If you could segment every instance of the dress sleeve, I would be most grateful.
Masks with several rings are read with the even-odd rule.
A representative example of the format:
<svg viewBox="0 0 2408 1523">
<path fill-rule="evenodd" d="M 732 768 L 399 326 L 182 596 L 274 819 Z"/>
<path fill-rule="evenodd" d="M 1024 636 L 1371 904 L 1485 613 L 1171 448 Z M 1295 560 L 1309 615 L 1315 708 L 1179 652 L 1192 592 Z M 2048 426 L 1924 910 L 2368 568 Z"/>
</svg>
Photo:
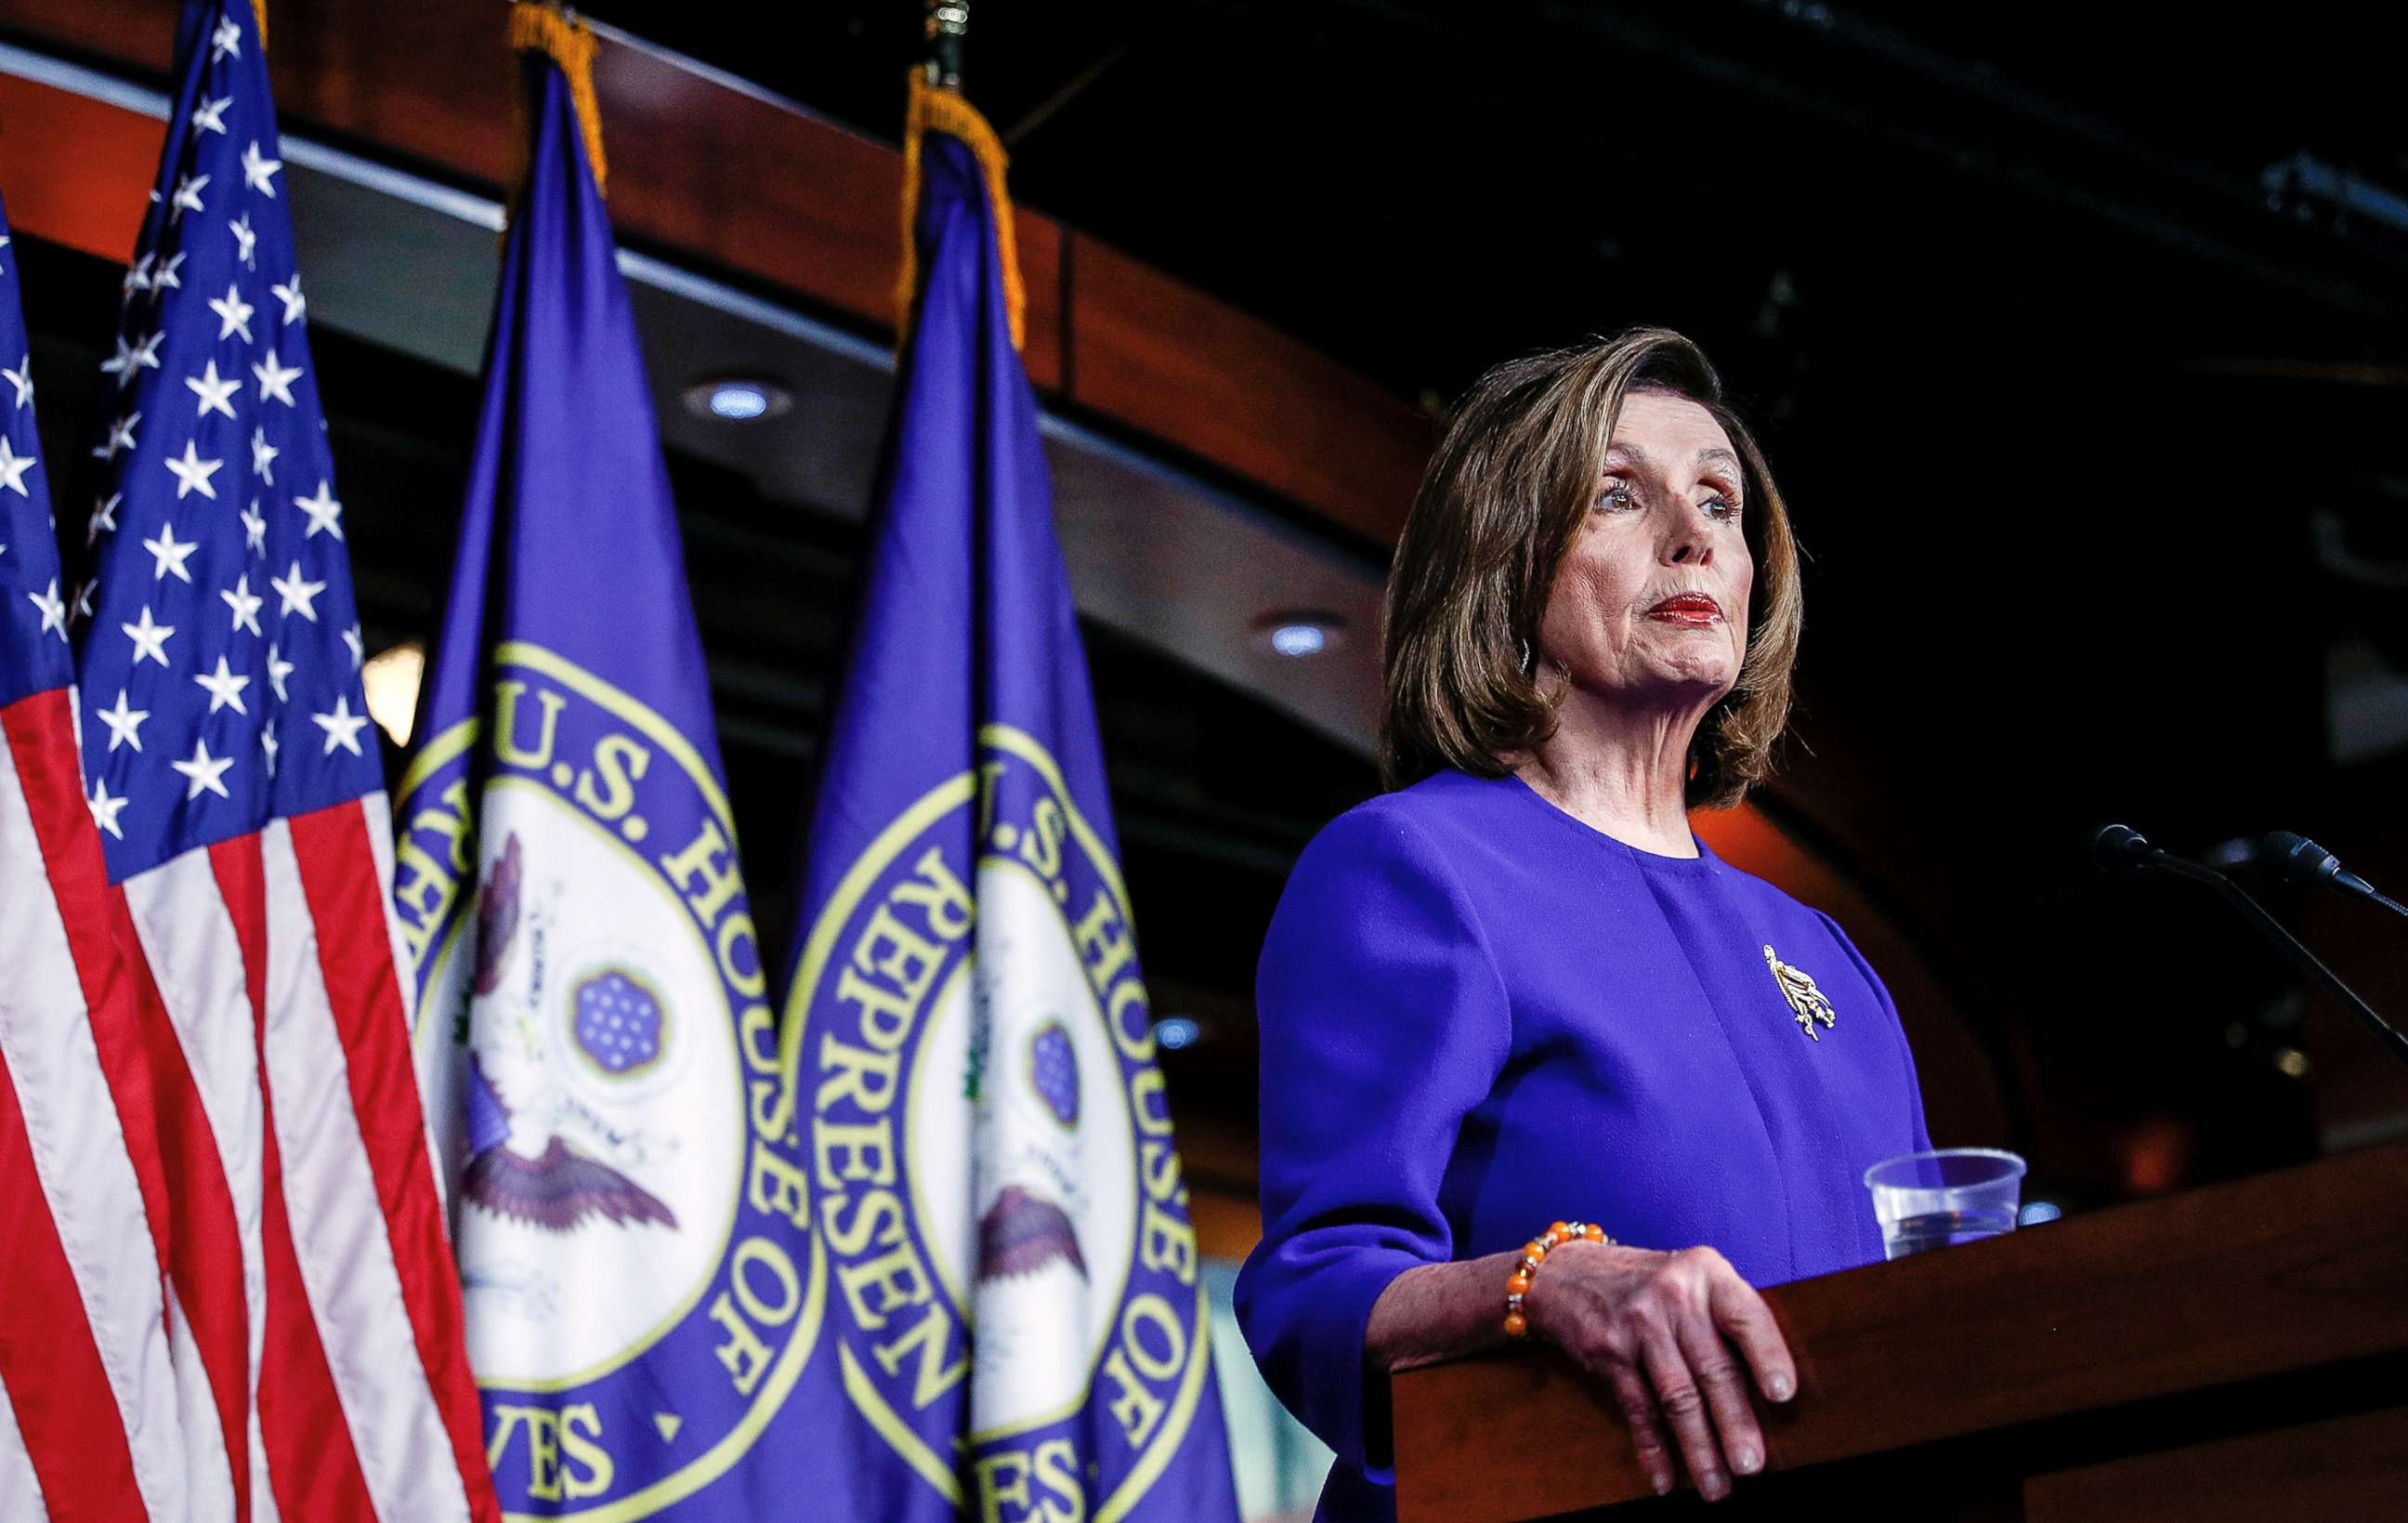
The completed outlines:
<svg viewBox="0 0 2408 1523">
<path fill-rule="evenodd" d="M 1903 1073 L 1904 1096 L 1911 1109 L 1911 1132 L 1916 1151 L 1929 1151 L 1932 1145 L 1928 1136 L 1917 1071 L 1891 994 L 1862 954 L 1830 916 L 1818 909 L 1813 912 L 1826 927 L 1838 945 L 1846 953 L 1878 998 L 1898 1051 Z"/>
<path fill-rule="evenodd" d="M 1309 845 L 1290 878 L 1268 931 L 1258 969 L 1262 1239 L 1243 1267 L 1234 1299 L 1240 1323 L 1268 1384 L 1305 1425 L 1375 1483 L 1390 1478 L 1386 1376 L 1366 1369 L 1364 1337 L 1373 1302 L 1405 1269 L 1452 1258 L 1455 1244 L 1438 1196 L 1464 1117 L 1491 1092 L 1511 1047 L 1506 991 L 1470 907 L 1451 870 L 1409 822 L 1370 808 L 1340 818 Z"/>
</svg>

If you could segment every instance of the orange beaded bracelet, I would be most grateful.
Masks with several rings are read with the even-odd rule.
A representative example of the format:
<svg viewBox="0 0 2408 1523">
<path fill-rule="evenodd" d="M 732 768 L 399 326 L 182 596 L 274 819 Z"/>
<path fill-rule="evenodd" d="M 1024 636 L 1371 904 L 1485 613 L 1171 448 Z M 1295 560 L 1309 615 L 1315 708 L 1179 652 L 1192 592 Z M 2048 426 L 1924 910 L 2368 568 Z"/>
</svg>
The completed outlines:
<svg viewBox="0 0 2408 1523">
<path fill-rule="evenodd" d="M 1535 1275 L 1550 1250 L 1576 1239 L 1611 1246 L 1613 1241 L 1596 1224 L 1556 1221 L 1540 1237 L 1525 1244 L 1518 1266 L 1509 1278 L 1503 1328 L 1509 1338 L 1526 1339 L 1528 1328 L 1522 1305 Z"/>
</svg>

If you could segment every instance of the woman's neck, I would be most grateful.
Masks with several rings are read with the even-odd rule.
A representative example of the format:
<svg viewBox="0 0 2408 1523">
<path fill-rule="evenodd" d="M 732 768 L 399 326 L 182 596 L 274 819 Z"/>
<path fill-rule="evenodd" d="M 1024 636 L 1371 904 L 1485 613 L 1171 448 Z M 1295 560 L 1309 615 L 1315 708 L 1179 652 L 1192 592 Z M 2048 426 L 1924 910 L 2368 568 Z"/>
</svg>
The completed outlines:
<svg viewBox="0 0 2408 1523">
<path fill-rule="evenodd" d="M 1595 829 L 1641 850 L 1667 856 L 1695 856 L 1698 851 L 1688 826 L 1686 789 L 1690 744 L 1704 709 L 1633 709 L 1608 704 L 1576 691 L 1564 697 L 1554 735 L 1513 769 L 1541 797 Z"/>
</svg>

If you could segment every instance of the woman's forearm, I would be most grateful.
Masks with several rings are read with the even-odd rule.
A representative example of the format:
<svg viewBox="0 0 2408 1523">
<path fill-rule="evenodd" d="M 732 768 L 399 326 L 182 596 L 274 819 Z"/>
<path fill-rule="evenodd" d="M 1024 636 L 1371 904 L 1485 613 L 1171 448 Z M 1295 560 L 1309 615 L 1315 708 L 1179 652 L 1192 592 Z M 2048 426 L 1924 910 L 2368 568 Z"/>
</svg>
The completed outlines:
<svg viewBox="0 0 2408 1523">
<path fill-rule="evenodd" d="M 1506 1285 L 1518 1261 L 1518 1253 L 1505 1252 L 1476 1259 L 1417 1266 L 1399 1274 L 1375 1301 L 1365 1330 L 1365 1363 L 1374 1371 L 1397 1372 L 1498 1346 L 1507 1341 L 1502 1329 Z"/>
</svg>

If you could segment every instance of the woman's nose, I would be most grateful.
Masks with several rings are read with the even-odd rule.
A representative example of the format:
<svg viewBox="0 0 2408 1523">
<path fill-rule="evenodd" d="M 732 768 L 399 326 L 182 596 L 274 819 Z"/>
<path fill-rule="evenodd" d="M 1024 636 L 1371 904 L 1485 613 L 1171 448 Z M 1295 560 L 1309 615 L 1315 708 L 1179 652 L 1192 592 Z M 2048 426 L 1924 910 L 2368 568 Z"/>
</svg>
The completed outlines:
<svg viewBox="0 0 2408 1523">
<path fill-rule="evenodd" d="M 1712 564 L 1713 553 L 1712 540 L 1694 514 L 1683 512 L 1674 516 L 1665 534 L 1664 542 L 1665 558 L 1669 564 L 1707 566 Z"/>
</svg>

